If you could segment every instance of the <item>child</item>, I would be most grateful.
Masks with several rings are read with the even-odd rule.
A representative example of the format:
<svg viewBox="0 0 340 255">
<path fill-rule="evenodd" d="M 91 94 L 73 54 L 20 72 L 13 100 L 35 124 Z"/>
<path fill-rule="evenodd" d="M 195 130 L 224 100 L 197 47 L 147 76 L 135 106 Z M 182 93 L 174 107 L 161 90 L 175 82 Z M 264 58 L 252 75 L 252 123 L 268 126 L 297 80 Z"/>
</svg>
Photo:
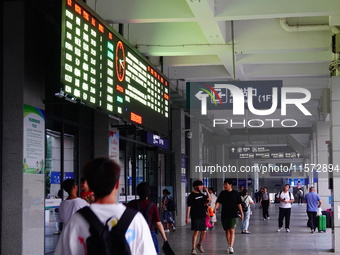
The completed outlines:
<svg viewBox="0 0 340 255">
<path fill-rule="evenodd" d="M 82 177 L 80 181 L 81 192 L 80 193 L 80 197 L 85 200 L 88 204 L 90 204 L 94 202 L 94 195 L 93 191 L 90 191 L 90 189 L 88 185 L 87 180 L 86 181 L 85 177 Z"/>
<path fill-rule="evenodd" d="M 206 201 L 206 216 L 205 221 L 206 219 L 206 224 L 207 228 L 212 229 L 213 227 L 214 226 L 210 224 L 210 217 L 214 216 L 214 214 L 213 210 L 209 205 L 209 201 Z"/>
</svg>

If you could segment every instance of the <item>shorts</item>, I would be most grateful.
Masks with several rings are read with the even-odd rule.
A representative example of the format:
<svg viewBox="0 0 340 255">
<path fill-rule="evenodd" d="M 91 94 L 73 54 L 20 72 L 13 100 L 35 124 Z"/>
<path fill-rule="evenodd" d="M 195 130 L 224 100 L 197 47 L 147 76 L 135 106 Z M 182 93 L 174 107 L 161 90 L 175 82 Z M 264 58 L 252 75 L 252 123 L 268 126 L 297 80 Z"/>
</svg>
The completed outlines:
<svg viewBox="0 0 340 255">
<path fill-rule="evenodd" d="M 238 221 L 238 218 L 222 218 L 221 220 L 223 228 L 225 231 L 229 229 L 235 229 Z"/>
<path fill-rule="evenodd" d="M 173 224 L 175 223 L 172 217 L 172 212 L 170 211 L 164 211 L 163 214 L 163 223 L 166 224 L 168 223 Z"/>
<path fill-rule="evenodd" d="M 198 231 L 206 231 L 206 227 L 207 229 L 205 218 L 201 218 L 197 219 L 191 219 L 191 230 Z"/>
</svg>

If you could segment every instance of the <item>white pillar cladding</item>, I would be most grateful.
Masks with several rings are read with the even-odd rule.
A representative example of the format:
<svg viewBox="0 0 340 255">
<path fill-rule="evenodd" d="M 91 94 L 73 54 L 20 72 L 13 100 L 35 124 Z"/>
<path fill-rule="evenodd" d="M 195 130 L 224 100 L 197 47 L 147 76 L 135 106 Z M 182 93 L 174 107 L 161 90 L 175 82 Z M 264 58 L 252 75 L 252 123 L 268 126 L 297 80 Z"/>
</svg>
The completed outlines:
<svg viewBox="0 0 340 255">
<path fill-rule="evenodd" d="M 316 123 L 316 159 L 317 159 L 316 163 L 321 166 L 324 164 L 328 164 L 328 144 L 325 143 L 330 140 L 330 122 L 320 122 L 322 121 Z M 317 191 L 322 201 L 322 209 L 324 210 L 332 208 L 329 203 L 328 199 L 331 194 L 328 184 L 328 172 L 323 172 L 321 171 L 316 174 L 314 171 L 314 176 L 318 177 Z"/>
<path fill-rule="evenodd" d="M 185 128 L 185 117 L 183 109 L 172 109 L 172 130 L 173 134 L 172 139 L 172 149 L 174 152 L 174 160 L 176 180 L 176 199 L 177 205 L 176 225 L 181 226 L 185 226 L 186 201 L 186 183 L 182 181 L 182 157 L 185 153 L 185 132 L 183 131 Z M 186 177 L 187 181 L 189 181 L 187 175 Z"/>
<path fill-rule="evenodd" d="M 340 77 L 331 77 L 330 81 L 331 95 L 331 126 L 330 130 L 332 149 L 332 162 L 329 162 L 335 167 L 340 167 L 340 120 L 339 116 L 340 108 Z M 333 179 L 333 188 L 332 192 L 333 200 L 333 204 L 332 206 L 334 211 L 333 214 L 334 229 L 333 240 L 333 244 L 334 252 L 340 252 L 340 171 L 335 171 L 329 174 Z"/>
</svg>

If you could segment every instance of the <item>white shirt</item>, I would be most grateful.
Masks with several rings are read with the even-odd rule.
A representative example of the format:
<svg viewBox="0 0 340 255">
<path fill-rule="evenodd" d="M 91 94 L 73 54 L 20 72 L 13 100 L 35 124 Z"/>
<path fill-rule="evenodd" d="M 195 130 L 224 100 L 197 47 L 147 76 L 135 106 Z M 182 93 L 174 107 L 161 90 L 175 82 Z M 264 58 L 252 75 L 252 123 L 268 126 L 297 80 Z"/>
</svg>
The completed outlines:
<svg viewBox="0 0 340 255">
<path fill-rule="evenodd" d="M 278 193 L 277 198 L 284 199 L 286 200 L 284 201 L 289 201 L 293 199 L 294 199 L 293 194 L 288 191 L 286 193 L 283 191 Z M 283 208 L 291 208 L 291 203 L 287 203 L 280 201 L 280 206 L 278 207 Z"/>
<path fill-rule="evenodd" d="M 76 213 L 71 218 L 65 228 L 63 229 L 56 248 L 55 255 L 86 255 L 85 246 L 86 240 L 90 235 L 88 222 L 78 213 Z M 156 252 L 149 228 L 144 217 L 141 213 L 137 213 L 126 232 L 125 237 L 130 247 L 131 253 L 133 255 L 156 255 Z M 89 206 L 103 224 L 111 217 L 113 218 L 108 223 L 109 228 L 115 222 L 119 220 L 126 208 L 124 205 L 116 203 L 117 204 L 100 204 L 94 203 Z"/>
<path fill-rule="evenodd" d="M 65 226 L 73 214 L 82 208 L 89 205 L 86 201 L 80 198 L 76 198 L 74 199 L 66 200 L 62 201 L 59 207 L 58 213 L 59 221 L 64 223 L 64 227 Z"/>
<path fill-rule="evenodd" d="M 251 206 L 249 205 L 255 202 L 253 200 L 249 195 L 244 195 L 246 196 L 241 196 L 242 201 L 246 203 L 247 207 Z"/>
<path fill-rule="evenodd" d="M 213 193 L 211 193 L 210 196 L 211 197 L 210 204 L 211 207 L 214 208 L 217 200 L 217 196 Z"/>
</svg>

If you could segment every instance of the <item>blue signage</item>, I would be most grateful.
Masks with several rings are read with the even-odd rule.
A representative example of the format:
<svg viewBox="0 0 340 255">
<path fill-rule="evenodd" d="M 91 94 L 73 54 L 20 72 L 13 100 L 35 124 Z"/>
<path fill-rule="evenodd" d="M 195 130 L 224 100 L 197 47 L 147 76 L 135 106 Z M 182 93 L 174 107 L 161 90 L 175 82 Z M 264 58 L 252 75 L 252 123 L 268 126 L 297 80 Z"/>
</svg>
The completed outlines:
<svg viewBox="0 0 340 255">
<path fill-rule="evenodd" d="M 186 155 L 182 153 L 181 156 L 181 168 L 186 168 Z"/>
<path fill-rule="evenodd" d="M 51 172 L 51 178 L 50 183 L 53 184 L 60 184 L 60 172 Z M 65 172 L 64 175 L 64 180 L 69 179 L 74 179 L 74 173 L 72 172 Z"/>
<path fill-rule="evenodd" d="M 294 181 L 294 186 L 297 186 L 298 185 L 298 181 L 300 181 L 300 183 L 303 187 L 305 184 L 305 179 L 304 178 L 300 179 L 295 178 Z"/>
<path fill-rule="evenodd" d="M 187 183 L 187 180 L 186 175 L 187 174 L 183 173 L 181 175 L 181 182 L 183 183 Z"/>
<path fill-rule="evenodd" d="M 153 134 L 149 132 L 147 132 L 147 143 L 164 149 L 168 149 L 168 140 L 163 138 L 158 135 Z"/>
</svg>

